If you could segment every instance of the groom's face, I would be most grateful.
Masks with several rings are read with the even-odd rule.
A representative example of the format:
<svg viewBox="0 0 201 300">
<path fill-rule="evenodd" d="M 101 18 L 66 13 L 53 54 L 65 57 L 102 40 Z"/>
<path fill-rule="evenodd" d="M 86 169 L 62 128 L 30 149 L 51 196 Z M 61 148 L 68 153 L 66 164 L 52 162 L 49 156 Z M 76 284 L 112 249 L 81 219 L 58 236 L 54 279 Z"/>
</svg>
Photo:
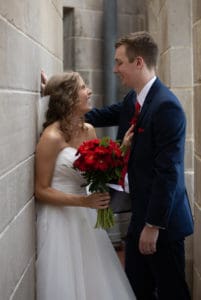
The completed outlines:
<svg viewBox="0 0 201 300">
<path fill-rule="evenodd" d="M 124 45 L 122 45 L 118 47 L 115 52 L 115 60 L 114 73 L 118 75 L 120 77 L 122 84 L 128 87 L 133 88 L 135 87 L 135 81 L 137 78 L 137 71 L 136 60 L 132 61 L 134 62 L 129 62 L 129 60 L 126 51 L 126 46 Z"/>
</svg>

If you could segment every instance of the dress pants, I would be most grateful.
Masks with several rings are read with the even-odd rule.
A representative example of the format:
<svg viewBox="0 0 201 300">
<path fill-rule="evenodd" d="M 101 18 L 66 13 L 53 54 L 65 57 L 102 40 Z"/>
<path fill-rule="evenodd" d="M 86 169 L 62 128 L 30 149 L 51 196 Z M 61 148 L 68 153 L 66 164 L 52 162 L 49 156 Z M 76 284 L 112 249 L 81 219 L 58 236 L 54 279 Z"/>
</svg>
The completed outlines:
<svg viewBox="0 0 201 300">
<path fill-rule="evenodd" d="M 125 270 L 130 282 L 138 300 L 190 300 L 190 294 L 185 279 L 185 263 L 184 244 L 184 240 L 167 243 L 157 243 L 157 252 L 152 255 L 143 255 L 139 252 L 138 245 L 138 239 L 134 239 L 132 236 L 128 236 L 126 242 L 126 260 L 125 264 L 126 270 Z"/>
</svg>

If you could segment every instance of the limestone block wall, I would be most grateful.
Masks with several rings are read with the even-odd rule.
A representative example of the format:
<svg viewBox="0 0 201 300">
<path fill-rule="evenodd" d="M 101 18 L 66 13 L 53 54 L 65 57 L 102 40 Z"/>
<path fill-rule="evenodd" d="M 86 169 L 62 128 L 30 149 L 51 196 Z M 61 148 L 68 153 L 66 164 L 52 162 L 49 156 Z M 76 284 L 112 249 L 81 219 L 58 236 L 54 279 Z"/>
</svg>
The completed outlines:
<svg viewBox="0 0 201 300">
<path fill-rule="evenodd" d="M 120 37 L 129 33 L 137 31 L 146 30 L 147 26 L 146 9 L 146 0 L 127 0 L 123 1 L 121 0 L 117 0 L 118 15 L 117 16 L 117 37 Z M 125 96 L 129 89 L 125 87 L 123 87 L 118 81 L 118 99 L 121 100 Z"/>
<path fill-rule="evenodd" d="M 158 43 L 160 51 L 160 57 L 158 71 L 159 76 L 164 83 L 177 95 L 181 102 L 185 111 L 187 119 L 186 149 L 185 154 L 185 170 L 187 190 L 190 198 L 192 209 L 194 209 L 194 167 L 193 156 L 194 146 L 193 111 L 193 62 L 192 39 L 192 12 L 191 1 L 187 0 L 147 0 L 147 27 L 149 32 L 154 36 Z M 192 290 L 193 270 L 192 272 L 193 258 L 192 236 L 186 240 L 186 271 L 189 284 Z"/>
<path fill-rule="evenodd" d="M 100 106 L 102 102 L 102 41 L 103 37 L 102 33 L 103 11 L 103 0 L 95 1 L 83 0 L 79 1 L 67 0 L 63 0 L 64 12 L 64 70 L 72 69 L 78 71 L 83 77 L 86 82 L 93 90 L 93 100 L 96 106 Z"/>
<path fill-rule="evenodd" d="M 104 40 L 103 42 L 104 34 L 103 30 L 104 14 L 104 0 L 98 0 L 94 1 L 90 0 L 83 0 L 79 1 L 69 0 L 63 0 L 64 12 L 64 69 L 73 69 L 81 73 L 87 84 L 92 88 L 93 94 L 92 98 L 94 106 L 98 107 L 102 107 L 103 103 L 103 95 L 104 91 L 103 82 L 103 73 L 104 59 L 103 54 Z M 138 13 L 143 10 L 143 1 L 121 0 L 117 0 L 117 37 L 129 32 L 144 28 L 144 23 L 145 17 Z M 121 100 L 126 91 L 118 84 L 119 91 L 118 94 L 118 100 Z M 97 129 L 97 134 L 101 135 L 102 131 Z"/>
<path fill-rule="evenodd" d="M 200 115 L 201 105 L 201 2 L 198 0 L 192 0 L 193 12 L 193 43 L 194 61 L 193 65 L 194 69 L 194 117 L 195 139 L 195 150 L 194 154 L 195 168 L 195 204 L 194 208 L 195 216 L 195 222 L 194 245 L 194 280 L 193 299 L 197 300 L 201 299 L 201 236 L 200 232 L 201 226 L 201 172 L 201 119 Z"/>
<path fill-rule="evenodd" d="M 53 73 L 62 68 L 62 8 L 60 0 L 39 0 L 31 1 L 27 0 L 21 1 L 10 0 L 8 1 L 0 1 L 0 64 L 1 68 L 0 77 L 0 264 L 1 268 L 0 285 L 0 299 L 5 300 L 9 299 L 16 300 L 30 300 L 35 299 L 35 226 L 34 183 L 34 153 L 37 140 L 37 125 L 40 94 L 40 71 L 43 67 L 47 73 Z"/>
</svg>

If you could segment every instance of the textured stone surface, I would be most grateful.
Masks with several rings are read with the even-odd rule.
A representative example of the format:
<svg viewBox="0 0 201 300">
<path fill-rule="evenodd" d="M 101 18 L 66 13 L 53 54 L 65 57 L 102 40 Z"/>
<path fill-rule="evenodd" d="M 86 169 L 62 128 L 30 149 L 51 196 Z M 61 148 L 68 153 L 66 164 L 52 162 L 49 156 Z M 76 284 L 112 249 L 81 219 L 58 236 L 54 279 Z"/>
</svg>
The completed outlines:
<svg viewBox="0 0 201 300">
<path fill-rule="evenodd" d="M 170 61 L 171 65 L 170 76 L 170 81 L 171 87 L 191 87 L 192 89 L 193 77 L 193 71 L 192 64 L 193 66 L 192 55 L 192 48 L 188 47 L 176 48 L 171 49 L 170 54 Z M 184 63 L 184 62 L 188 62 L 189 63 Z"/>
<path fill-rule="evenodd" d="M 200 275 L 201 273 L 201 254 L 200 256 L 201 250 L 201 237 L 200 233 L 201 223 L 201 207 L 197 205 L 195 205 L 195 224 L 194 241 L 194 267 Z"/>
<path fill-rule="evenodd" d="M 194 87 L 194 119 L 195 137 L 195 153 L 201 157 L 201 128 L 200 123 L 201 117 L 200 119 L 201 103 L 201 84 Z"/>
<path fill-rule="evenodd" d="M 201 157 L 197 156 L 195 156 L 195 201 L 200 208 L 201 206 L 201 190 L 200 186 L 201 170 Z"/>
<path fill-rule="evenodd" d="M 199 21 L 201 20 L 201 1 L 199 0 L 194 0 L 192 1 L 193 9 L 193 20 L 194 22 Z"/>
<path fill-rule="evenodd" d="M 186 171 L 185 174 L 185 179 L 187 191 L 190 202 L 191 207 L 193 215 L 194 213 L 194 196 L 195 198 L 194 191 L 194 168 L 193 171 Z"/>
<path fill-rule="evenodd" d="M 193 47 L 194 59 L 194 81 L 196 84 L 201 82 L 201 58 L 200 60 L 201 54 L 201 20 L 200 20 L 194 25 L 193 30 L 193 44 L 197 46 L 195 46 Z"/>
<path fill-rule="evenodd" d="M 189 139 L 186 140 L 185 149 L 185 170 L 188 171 L 193 169 L 193 152 L 194 150 L 193 145 L 193 141 Z"/>
<path fill-rule="evenodd" d="M 39 81 L 41 68 L 45 68 L 46 72 L 50 69 L 54 70 L 58 68 L 59 62 L 57 57 L 50 55 L 47 51 L 43 49 L 32 40 L 28 38 L 2 20 L 0 18 L 0 39 L 1 43 L 0 54 L 0 64 L 3 71 L 4 72 L 0 72 L 0 88 L 13 89 L 19 89 L 33 91 L 38 91 L 40 87 L 40 83 Z M 56 41 L 57 46 L 60 44 Z"/>
<path fill-rule="evenodd" d="M 0 256 L 1 274 L 5 274 L 1 276 L 0 285 L 0 291 L 1 299 L 8 299 L 12 292 L 15 288 L 29 262 L 34 255 L 35 249 L 35 213 L 34 209 L 33 198 L 18 214 L 1 234 L 0 239 Z"/>
<path fill-rule="evenodd" d="M 74 18 L 74 22 L 75 26 L 74 31 L 75 36 L 86 37 L 91 38 L 98 39 L 102 38 L 103 33 L 102 29 L 103 23 L 102 25 L 103 17 L 103 13 L 99 11 L 85 10 L 75 9 Z"/>
<path fill-rule="evenodd" d="M 51 52 L 61 59 L 62 41 L 62 32 L 61 28 L 62 24 L 62 16 L 61 5 L 62 1 L 60 0 L 48 1 L 50 0 L 42 0 L 44 1 L 37 0 L 33 1 L 25 0 L 23 1 L 0 1 L 0 12 L 8 21 L 19 29 L 19 35 L 21 31 L 22 32 L 27 35 L 34 39 L 37 43 L 41 44 Z M 0 26 L 2 30 L 2 25 L 0 25 Z M 12 43 L 12 40 L 9 41 Z M 16 29 L 15 32 L 16 35 Z"/>
<path fill-rule="evenodd" d="M 0 133 L 1 138 L 0 143 L 0 175 L 12 168 L 19 163 L 27 158 L 34 153 L 35 149 L 36 137 L 36 124 L 37 120 L 36 111 L 36 95 L 32 94 L 20 93 L 4 92 L 6 93 L 0 93 L 0 100 L 1 104 L 0 109 L 0 116 L 1 120 Z"/>
<path fill-rule="evenodd" d="M 192 40 L 191 32 L 192 32 L 191 28 L 192 16 L 191 5 L 191 1 L 187 0 L 169 0 L 167 1 L 166 2 L 166 6 L 163 8 L 167 11 L 168 15 L 167 24 L 168 31 L 167 40 L 167 46 L 170 47 L 170 46 L 182 48 L 180 47 L 189 47 L 191 44 L 191 38 Z"/>
<path fill-rule="evenodd" d="M 8 172 L 4 176 L 0 177 L 0 211 L 2 212 L 0 220 L 0 232 L 5 228 L 31 198 L 33 194 L 34 170 L 34 157 L 32 156 L 18 165 L 18 166 Z"/>
<path fill-rule="evenodd" d="M 10 300 L 34 300 L 35 298 L 35 275 L 34 277 L 35 269 L 35 257 L 33 257 L 33 258 L 28 266 L 25 270 L 21 277 L 19 282 L 11 296 Z"/>
<path fill-rule="evenodd" d="M 63 6 L 66 7 L 70 7 L 86 9 L 91 10 L 98 10 L 102 11 L 103 7 L 103 2 L 104 0 L 72 0 L 63 0 Z"/>
<path fill-rule="evenodd" d="M 75 58 L 76 56 L 75 62 L 75 66 L 76 70 L 79 69 L 95 69 L 99 68 L 102 64 L 102 41 L 100 40 L 95 40 L 83 38 L 76 38 L 75 41 Z"/>
<path fill-rule="evenodd" d="M 159 59 L 159 62 L 158 71 L 160 78 L 164 83 L 165 84 L 170 88 L 171 86 L 171 78 L 170 74 L 171 72 L 170 57 L 170 53 L 171 52 L 167 51 L 163 53 L 162 53 Z"/>
</svg>

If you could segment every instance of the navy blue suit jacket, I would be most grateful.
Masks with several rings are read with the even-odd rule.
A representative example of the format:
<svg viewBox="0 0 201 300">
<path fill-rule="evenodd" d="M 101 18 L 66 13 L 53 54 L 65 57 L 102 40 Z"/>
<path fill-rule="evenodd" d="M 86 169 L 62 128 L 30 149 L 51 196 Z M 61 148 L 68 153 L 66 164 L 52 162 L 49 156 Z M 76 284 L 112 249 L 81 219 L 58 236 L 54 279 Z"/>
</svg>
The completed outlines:
<svg viewBox="0 0 201 300">
<path fill-rule="evenodd" d="M 165 228 L 160 230 L 159 241 L 172 241 L 182 239 L 193 232 L 193 220 L 185 186 L 184 171 L 184 159 L 185 137 L 186 121 L 184 112 L 179 101 L 173 93 L 156 78 L 146 98 L 136 125 L 131 148 L 131 153 L 128 166 L 129 185 L 132 202 L 132 216 L 129 228 L 128 233 L 137 239 L 146 222 L 147 223 Z M 131 90 L 125 98 L 123 102 L 98 110 L 94 110 L 87 114 L 87 120 L 95 126 L 106 126 L 119 125 L 118 136 L 121 139 L 129 126 L 129 122 L 133 115 L 134 110 L 135 92 Z"/>
</svg>

